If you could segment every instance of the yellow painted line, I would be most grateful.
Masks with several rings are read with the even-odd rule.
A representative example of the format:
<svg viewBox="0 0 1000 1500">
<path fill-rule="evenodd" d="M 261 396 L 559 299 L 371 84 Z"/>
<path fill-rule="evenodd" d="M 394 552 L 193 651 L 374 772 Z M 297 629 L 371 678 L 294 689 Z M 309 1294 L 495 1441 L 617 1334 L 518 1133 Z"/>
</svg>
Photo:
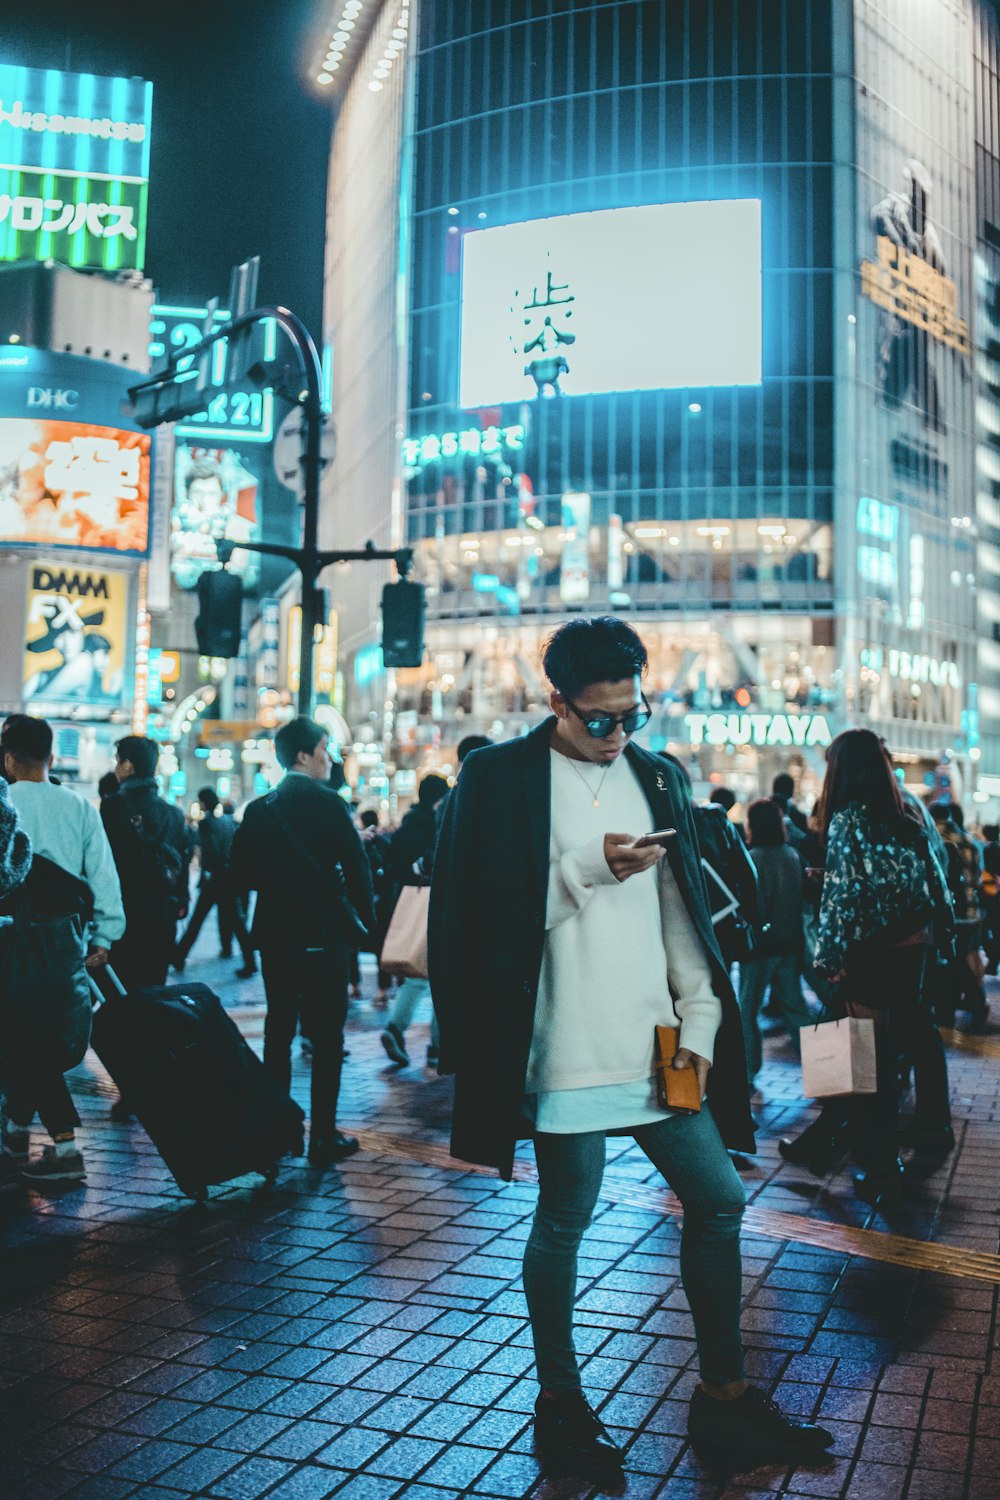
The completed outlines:
<svg viewBox="0 0 1000 1500">
<path fill-rule="evenodd" d="M 749 1205 L 743 1222 L 748 1233 L 782 1241 L 791 1241 L 889 1264 L 1000 1285 L 1000 1255 L 935 1244 L 870 1229 L 834 1224 L 783 1211 L 771 1210 Z M 345 1126 L 341 1127 L 357 1136 L 363 1150 L 455 1171 L 493 1176 L 495 1169 L 455 1159 L 445 1147 L 424 1141 Z M 611 1203 L 679 1217 L 683 1212 L 679 1201 L 669 1190 L 631 1184 L 615 1178 L 613 1171 L 605 1175 L 599 1197 Z M 514 1163 L 514 1181 L 537 1182 L 536 1169 L 529 1163 L 519 1160 Z"/>
<path fill-rule="evenodd" d="M 1000 1038 L 974 1035 L 947 1028 L 940 1028 L 940 1033 L 945 1044 L 957 1050 L 984 1057 L 1000 1057 Z"/>
</svg>

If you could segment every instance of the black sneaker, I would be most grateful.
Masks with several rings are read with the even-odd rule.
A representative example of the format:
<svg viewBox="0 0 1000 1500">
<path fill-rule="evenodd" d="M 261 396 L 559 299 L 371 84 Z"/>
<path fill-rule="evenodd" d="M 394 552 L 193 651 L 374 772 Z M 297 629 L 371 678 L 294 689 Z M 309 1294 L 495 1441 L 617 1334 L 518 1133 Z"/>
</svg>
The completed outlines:
<svg viewBox="0 0 1000 1500">
<path fill-rule="evenodd" d="M 826 1451 L 834 1442 L 834 1436 L 825 1429 L 794 1415 L 786 1415 L 764 1391 L 751 1386 L 737 1399 L 722 1400 L 707 1395 L 699 1385 L 693 1393 L 689 1409 L 688 1430 L 692 1445 L 706 1461 L 742 1469 L 764 1464 L 794 1464 L 800 1462 L 821 1462 L 828 1457 Z"/>
<path fill-rule="evenodd" d="M 554 1397 L 539 1396 L 535 1403 L 534 1436 L 535 1453 L 546 1472 L 553 1476 L 572 1475 L 615 1483 L 623 1481 L 623 1455 L 580 1390 L 569 1390 Z"/>
<path fill-rule="evenodd" d="M 390 1022 L 381 1035 L 381 1042 L 390 1060 L 399 1066 L 409 1066 L 410 1058 L 405 1046 L 403 1035 L 398 1028 Z"/>
</svg>

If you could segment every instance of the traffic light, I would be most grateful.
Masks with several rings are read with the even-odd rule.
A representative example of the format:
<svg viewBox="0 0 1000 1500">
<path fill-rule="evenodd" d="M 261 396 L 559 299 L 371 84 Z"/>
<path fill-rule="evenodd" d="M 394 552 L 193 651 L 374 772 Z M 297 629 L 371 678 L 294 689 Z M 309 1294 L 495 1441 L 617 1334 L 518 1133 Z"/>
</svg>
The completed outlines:
<svg viewBox="0 0 1000 1500">
<path fill-rule="evenodd" d="M 385 668 L 419 667 L 423 662 L 425 606 L 424 588 L 421 584 L 401 580 L 384 586 L 382 596 L 382 651 Z"/>
<path fill-rule="evenodd" d="M 200 655 L 227 658 L 237 657 L 240 648 L 243 584 L 239 577 L 222 569 L 203 572 L 196 586 L 201 610 L 195 621 L 195 632 Z"/>
</svg>

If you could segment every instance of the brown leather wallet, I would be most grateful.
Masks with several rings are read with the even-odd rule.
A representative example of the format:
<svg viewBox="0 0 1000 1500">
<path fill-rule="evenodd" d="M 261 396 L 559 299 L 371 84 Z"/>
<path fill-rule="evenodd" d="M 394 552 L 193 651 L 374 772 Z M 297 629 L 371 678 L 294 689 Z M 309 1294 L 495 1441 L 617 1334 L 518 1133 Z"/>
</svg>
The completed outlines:
<svg viewBox="0 0 1000 1500">
<path fill-rule="evenodd" d="M 702 1102 L 697 1073 L 694 1067 L 690 1065 L 682 1069 L 673 1068 L 673 1060 L 679 1047 L 680 1029 L 657 1025 L 654 1029 L 654 1049 L 657 1095 L 660 1106 L 678 1113 L 691 1114 L 700 1112 Z"/>
</svg>

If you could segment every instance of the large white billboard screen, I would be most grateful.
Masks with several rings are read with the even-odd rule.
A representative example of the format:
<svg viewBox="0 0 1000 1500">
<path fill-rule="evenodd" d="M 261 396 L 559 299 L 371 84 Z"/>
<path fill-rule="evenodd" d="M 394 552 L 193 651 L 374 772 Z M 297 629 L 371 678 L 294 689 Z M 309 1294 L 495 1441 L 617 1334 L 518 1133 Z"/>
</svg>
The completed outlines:
<svg viewBox="0 0 1000 1500">
<path fill-rule="evenodd" d="M 543 387 L 566 395 L 635 390 L 760 384 L 761 376 L 761 201 L 740 199 L 649 205 L 540 219 L 465 234 L 463 247 L 460 406 L 467 409 L 532 398 Z"/>
</svg>

